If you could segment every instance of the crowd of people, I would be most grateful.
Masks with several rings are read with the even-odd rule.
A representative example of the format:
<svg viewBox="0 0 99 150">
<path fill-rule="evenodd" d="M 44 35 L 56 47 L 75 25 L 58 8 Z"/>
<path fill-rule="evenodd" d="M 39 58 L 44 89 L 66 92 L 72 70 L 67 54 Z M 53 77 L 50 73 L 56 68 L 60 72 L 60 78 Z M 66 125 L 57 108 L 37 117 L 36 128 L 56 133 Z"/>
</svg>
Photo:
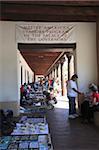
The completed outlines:
<svg viewBox="0 0 99 150">
<path fill-rule="evenodd" d="M 58 86 L 58 82 L 57 84 L 54 79 L 42 78 L 44 79 L 41 79 L 35 82 L 29 83 L 28 84 L 24 83 L 25 84 L 21 85 L 20 90 L 20 102 L 22 105 L 22 101 L 23 99 L 27 100 L 31 98 L 32 93 L 34 93 L 38 91 L 42 92 L 43 94 L 44 95 L 45 95 L 47 100 L 51 100 L 54 99 L 55 101 L 56 93 L 58 93 L 58 87 L 56 91 L 56 86 Z"/>
<path fill-rule="evenodd" d="M 71 79 L 67 81 L 67 95 L 69 102 L 69 117 L 70 119 L 74 119 L 74 118 L 78 117 L 78 114 L 76 110 L 76 99 L 78 96 L 79 94 L 79 102 L 78 100 L 79 107 L 79 111 L 82 117 L 82 120 L 85 121 L 87 120 L 89 122 L 93 119 L 93 115 L 95 111 L 99 111 L 99 93 L 98 88 L 95 84 L 91 83 L 88 88 L 89 90 L 88 92 L 84 93 L 78 90 L 77 83 L 77 81 L 76 83 L 78 77 L 77 74 L 74 74 L 71 78 Z M 20 89 L 21 97 L 21 103 L 23 98 L 28 99 L 29 99 L 32 92 L 37 91 L 42 91 L 43 93 L 43 95 L 45 95 L 47 100 L 46 103 L 48 104 L 49 101 L 53 99 L 56 101 L 55 103 L 57 103 L 56 99 L 57 94 L 61 93 L 61 87 L 60 89 L 59 79 L 53 79 L 43 78 L 37 82 L 27 83 L 29 84 L 24 83 L 24 85 L 22 85 Z"/>
</svg>

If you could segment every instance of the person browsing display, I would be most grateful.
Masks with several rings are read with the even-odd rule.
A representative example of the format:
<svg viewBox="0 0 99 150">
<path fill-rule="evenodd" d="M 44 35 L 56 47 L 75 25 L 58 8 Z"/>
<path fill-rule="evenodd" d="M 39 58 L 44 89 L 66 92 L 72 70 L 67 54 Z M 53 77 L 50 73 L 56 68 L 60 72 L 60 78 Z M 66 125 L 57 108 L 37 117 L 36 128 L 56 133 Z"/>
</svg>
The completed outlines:
<svg viewBox="0 0 99 150">
<path fill-rule="evenodd" d="M 77 117 L 78 115 L 76 112 L 76 102 L 75 101 L 78 94 L 83 94 L 78 90 L 76 81 L 78 77 L 77 74 L 74 74 L 71 78 L 67 83 L 67 96 L 69 100 L 69 118 L 73 118 L 72 119 Z"/>
</svg>

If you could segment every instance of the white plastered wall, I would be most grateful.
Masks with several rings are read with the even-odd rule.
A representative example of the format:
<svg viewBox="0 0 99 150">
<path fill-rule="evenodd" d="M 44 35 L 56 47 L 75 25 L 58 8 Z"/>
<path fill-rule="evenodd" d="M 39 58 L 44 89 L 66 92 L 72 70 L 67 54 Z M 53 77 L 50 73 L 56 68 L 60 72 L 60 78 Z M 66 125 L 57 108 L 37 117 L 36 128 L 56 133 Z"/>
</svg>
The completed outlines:
<svg viewBox="0 0 99 150">
<path fill-rule="evenodd" d="M 29 82 L 31 83 L 33 81 L 34 75 L 33 71 L 31 69 L 26 62 L 22 55 L 21 55 L 19 50 L 17 50 L 18 62 L 18 87 L 19 93 L 19 97 L 20 99 L 20 94 L 21 80 L 21 65 L 22 67 L 22 71 L 23 77 L 22 75 L 23 81 L 22 79 L 22 84 L 26 83 L 24 82 L 28 83 L 28 81 L 27 70 L 29 73 Z M 25 78 L 25 70 L 26 72 L 26 81 Z"/>
<path fill-rule="evenodd" d="M 4 105 L 1 105 L 5 108 L 11 108 L 14 110 L 14 114 L 17 115 L 18 115 L 19 111 L 19 92 L 20 82 L 19 75 L 20 77 L 19 64 L 18 66 L 19 60 L 17 50 L 17 46 L 15 38 L 15 28 L 16 22 L 12 22 L 2 21 L 0 23 L 0 103 L 4 102 Z M 68 39 L 69 43 L 76 42 L 76 67 L 79 78 L 78 80 L 78 84 L 79 88 L 83 91 L 86 91 L 86 87 L 87 88 L 89 83 L 92 82 L 97 83 L 97 71 L 96 42 L 96 24 L 94 23 L 73 23 L 75 24 L 75 28 L 73 36 Z"/>
<path fill-rule="evenodd" d="M 14 116 L 18 116 L 19 115 L 20 101 L 20 74 L 19 67 L 20 69 L 19 62 L 20 61 L 24 68 L 25 69 L 29 71 L 29 75 L 30 83 L 32 80 L 32 76 L 33 74 L 31 70 L 25 61 L 20 54 L 18 54 L 16 39 L 16 24 L 15 22 L 1 21 L 0 22 L 0 110 L 1 108 L 5 110 L 10 109 L 12 109 L 14 113 Z M 24 73 L 23 74 L 24 76 Z"/>
<path fill-rule="evenodd" d="M 83 92 L 86 92 L 88 90 L 88 86 L 90 83 L 94 83 L 97 84 L 97 61 L 96 44 L 96 23 L 79 23 L 81 22 L 75 23 L 76 22 L 72 23 L 74 26 L 74 28 L 68 37 L 66 43 L 76 43 L 76 56 L 75 71 L 78 75 L 79 76 L 78 81 L 78 85 L 79 89 Z"/>
<path fill-rule="evenodd" d="M 22 55 L 21 55 L 19 50 L 17 50 L 18 60 L 18 70 L 19 68 L 18 74 L 20 87 L 21 85 L 21 65 L 23 69 L 23 83 L 22 84 L 26 83 L 24 82 L 28 83 L 27 70 L 29 73 L 29 82 L 31 83 L 33 80 L 34 73 L 33 72 L 30 67 L 29 67 L 27 63 L 24 59 Z M 25 79 L 25 69 L 26 71 L 26 82 Z"/>
<path fill-rule="evenodd" d="M 17 53 L 16 49 L 15 34 L 15 24 L 13 23 L 6 22 L 2 22 L 0 26 L 1 34 L 1 38 L 0 36 L 1 41 L 0 50 L 1 55 L 0 58 L 1 56 L 0 62 L 2 69 L 2 74 L 1 72 L 0 77 L 1 79 L 3 84 L 1 85 L 0 85 L 2 88 L 3 89 L 1 94 L 0 96 L 0 100 L 3 99 L 3 101 L 6 100 L 16 100 L 18 98 L 17 95 L 17 83 L 18 85 L 17 80 Z"/>
<path fill-rule="evenodd" d="M 97 84 L 97 59 L 96 54 L 97 56 L 96 51 L 96 23 L 77 23 L 76 26 L 75 30 L 76 42 L 76 64 L 77 72 L 79 77 L 78 80 L 78 84 L 79 88 L 82 92 L 86 92 L 87 89 L 89 84 L 90 83 L 94 82 L 93 83 Z"/>
<path fill-rule="evenodd" d="M 0 21 L 0 100 L 2 96 L 3 95 L 1 95 L 3 90 L 2 89 L 3 82 L 2 77 L 2 30 L 1 26 L 2 28 L 1 23 Z"/>
<path fill-rule="evenodd" d="M 18 106 L 18 85 L 17 68 L 17 53 L 16 49 L 15 34 L 15 23 L 11 22 L 0 22 L 0 33 L 1 31 L 0 38 L 1 43 L 0 48 L 0 53 L 1 57 L 0 62 L 0 80 L 2 84 L 0 84 L 0 88 L 2 92 L 1 94 L 0 92 L 0 100 L 1 104 L 0 106 L 5 108 L 6 109 L 12 109 L 14 111 L 14 115 L 18 115 L 18 111 L 17 111 L 19 107 Z M 14 103 L 16 106 L 16 111 L 14 108 L 10 108 L 12 107 L 10 104 L 11 102 L 14 107 Z M 6 107 L 5 105 L 6 103 Z"/>
</svg>

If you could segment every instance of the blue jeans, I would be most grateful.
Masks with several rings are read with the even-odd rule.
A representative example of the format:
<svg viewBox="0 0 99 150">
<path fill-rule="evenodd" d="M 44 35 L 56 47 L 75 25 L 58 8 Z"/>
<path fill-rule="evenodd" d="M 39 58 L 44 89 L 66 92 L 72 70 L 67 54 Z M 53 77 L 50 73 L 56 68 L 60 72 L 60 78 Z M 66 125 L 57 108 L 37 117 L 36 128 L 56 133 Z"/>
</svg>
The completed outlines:
<svg viewBox="0 0 99 150">
<path fill-rule="evenodd" d="M 75 97 L 72 97 L 68 96 L 69 102 L 69 115 L 77 113 L 76 112 L 76 108 Z"/>
</svg>

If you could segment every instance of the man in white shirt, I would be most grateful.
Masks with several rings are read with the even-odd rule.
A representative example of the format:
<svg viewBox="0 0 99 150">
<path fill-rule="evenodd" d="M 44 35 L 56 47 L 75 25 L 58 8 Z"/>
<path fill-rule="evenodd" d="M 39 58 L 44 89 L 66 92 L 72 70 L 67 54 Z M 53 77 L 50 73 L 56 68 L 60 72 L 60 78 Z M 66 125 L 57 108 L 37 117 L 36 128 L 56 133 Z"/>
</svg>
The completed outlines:
<svg viewBox="0 0 99 150">
<path fill-rule="evenodd" d="M 78 77 L 75 73 L 67 83 L 67 96 L 69 100 L 69 118 L 73 118 L 72 119 L 76 117 L 77 117 L 76 110 L 76 105 L 75 100 L 77 96 L 77 94 L 81 94 L 80 90 L 79 92 L 77 86 L 76 81 Z"/>
</svg>

